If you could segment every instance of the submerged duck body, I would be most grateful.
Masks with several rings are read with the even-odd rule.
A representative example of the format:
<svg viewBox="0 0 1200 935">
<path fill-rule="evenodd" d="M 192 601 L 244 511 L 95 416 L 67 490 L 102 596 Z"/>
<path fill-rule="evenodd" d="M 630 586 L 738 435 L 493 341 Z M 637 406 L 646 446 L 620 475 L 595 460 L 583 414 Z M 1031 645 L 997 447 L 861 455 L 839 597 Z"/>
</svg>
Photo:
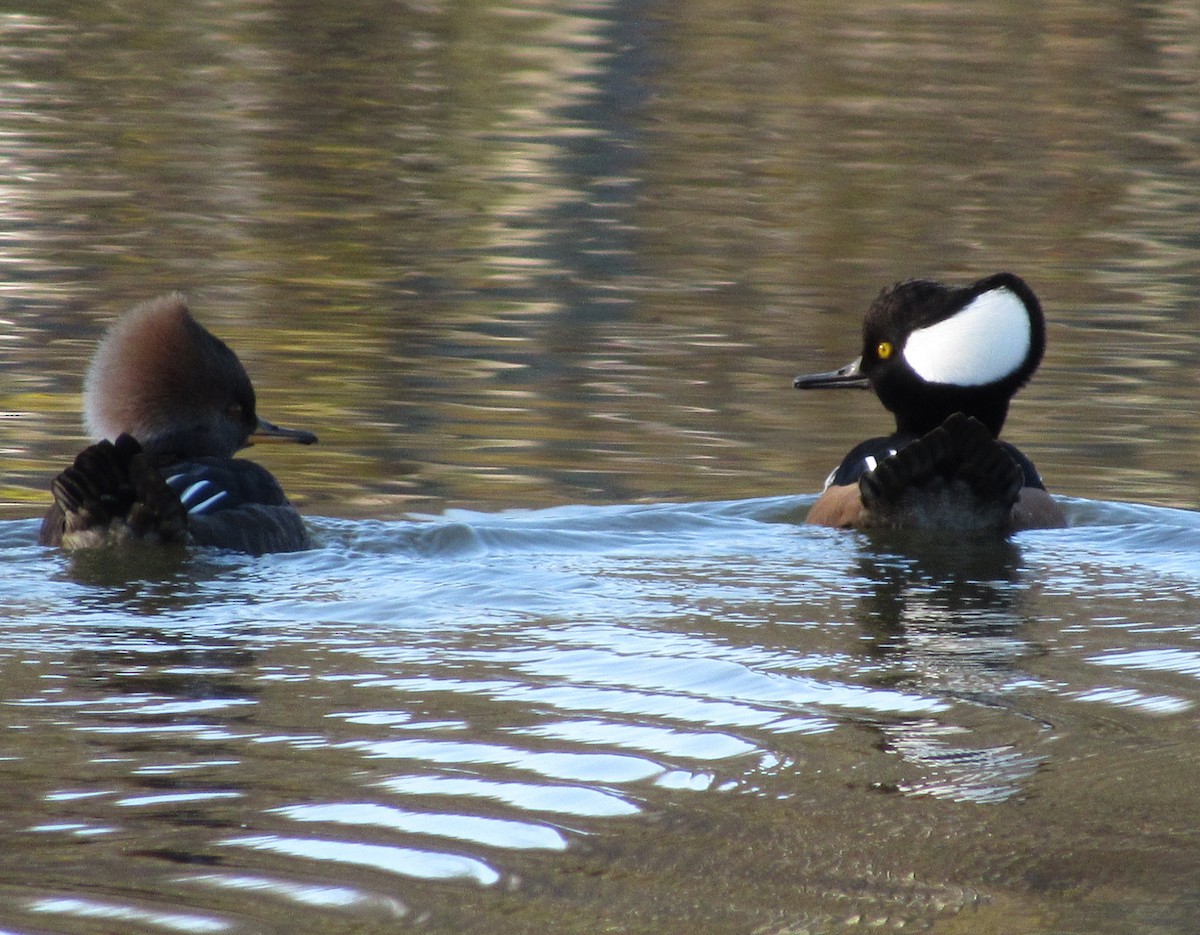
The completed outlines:
<svg viewBox="0 0 1200 935">
<path fill-rule="evenodd" d="M 862 356 L 839 370 L 796 377 L 797 389 L 870 388 L 896 419 L 896 432 L 855 445 L 829 477 L 823 492 L 809 514 L 808 522 L 827 526 L 1012 530 L 1065 525 L 1064 513 L 1048 494 L 1034 464 L 1013 445 L 999 440 L 1011 399 L 1038 368 L 1045 348 L 1045 326 L 1040 304 L 1027 283 L 1011 273 L 998 273 L 966 287 L 949 287 L 932 281 L 911 280 L 883 289 L 864 317 Z"/>
<path fill-rule="evenodd" d="M 55 502 L 44 520 L 38 541 L 71 549 L 105 546 L 127 541 L 181 543 L 230 549 L 255 554 L 303 549 L 312 545 L 306 527 L 274 477 L 259 464 L 232 456 L 255 438 L 275 438 L 308 445 L 317 441 L 312 433 L 279 428 L 257 416 L 254 387 L 235 353 L 193 318 L 182 296 L 174 294 L 137 306 L 112 327 L 97 350 L 85 380 L 84 409 L 88 433 L 103 440 L 85 449 L 51 484 Z"/>
</svg>

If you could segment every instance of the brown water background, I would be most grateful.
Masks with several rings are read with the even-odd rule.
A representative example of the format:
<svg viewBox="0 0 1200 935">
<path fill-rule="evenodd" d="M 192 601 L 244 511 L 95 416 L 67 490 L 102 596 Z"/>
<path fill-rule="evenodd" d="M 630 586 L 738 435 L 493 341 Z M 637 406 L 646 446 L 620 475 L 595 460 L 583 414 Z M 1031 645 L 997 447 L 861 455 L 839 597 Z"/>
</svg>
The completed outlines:
<svg viewBox="0 0 1200 935">
<path fill-rule="evenodd" d="M 25 935 L 392 932 L 769 935 L 888 931 L 1012 935 L 1183 935 L 1200 919 L 1200 683 L 1199 344 L 1200 18 L 1192 2 L 515 2 L 45 1 L 0 5 L 0 340 L 0 928 Z M 850 446 L 890 422 L 870 395 L 794 393 L 793 374 L 837 367 L 857 354 L 860 315 L 883 284 L 918 275 L 965 283 L 1003 268 L 1022 274 L 1044 300 L 1050 337 L 1043 368 L 1014 404 L 1006 432 L 1065 499 L 1073 527 L 989 543 L 877 539 L 800 525 L 811 495 Z M 65 555 L 31 545 L 50 479 L 81 446 L 81 376 L 104 327 L 128 306 L 175 288 L 248 365 L 265 416 L 321 434 L 316 448 L 254 448 L 310 518 L 321 547 L 294 557 Z"/>
<path fill-rule="evenodd" d="M 1075 496 L 1193 507 L 1197 499 L 1197 228 L 1200 163 L 1200 27 L 1188 4 L 860 4 L 399 4 L 350 3 L 40 4 L 34 12 L 0 14 L 0 274 L 5 341 L 0 396 L 5 516 L 34 515 L 45 501 L 46 481 L 81 443 L 78 394 L 85 363 L 104 326 L 128 306 L 174 288 L 188 293 L 198 316 L 244 356 L 269 416 L 321 432 L 319 449 L 265 454 L 306 510 L 329 516 L 399 516 L 412 509 L 735 497 L 813 491 L 851 443 L 885 428 L 889 419 L 867 396 L 799 397 L 788 385 L 793 373 L 837 366 L 856 354 L 860 315 L 881 285 L 917 275 L 964 283 L 1001 268 L 1019 272 L 1041 295 L 1051 324 L 1044 368 L 1014 406 L 1008 435 L 1031 453 L 1053 488 Z"/>
</svg>

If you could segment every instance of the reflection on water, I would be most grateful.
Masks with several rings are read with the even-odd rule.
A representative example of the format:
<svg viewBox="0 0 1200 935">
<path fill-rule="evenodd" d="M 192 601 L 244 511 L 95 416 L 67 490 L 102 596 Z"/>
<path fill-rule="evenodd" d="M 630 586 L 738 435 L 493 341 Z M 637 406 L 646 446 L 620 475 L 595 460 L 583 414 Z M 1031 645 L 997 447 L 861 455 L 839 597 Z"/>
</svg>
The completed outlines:
<svg viewBox="0 0 1200 935">
<path fill-rule="evenodd" d="M 7 620 L 1 638 L 10 801 L 6 925 L 52 916 L 70 932 L 102 919 L 150 931 L 256 930 L 282 910 L 305 907 L 298 931 L 355 931 L 404 919 L 441 931 L 594 931 L 597 924 L 652 931 L 681 918 L 697 931 L 951 924 L 956 917 L 1038 933 L 1046 917 L 1099 932 L 1123 932 L 1132 903 L 1156 902 L 1166 931 L 1184 931 L 1197 893 L 1185 877 L 1198 858 L 1184 833 L 1195 813 L 1187 779 L 1199 751 L 1187 737 L 1197 704 L 1195 626 L 1200 580 L 1168 559 L 1200 548 L 1197 514 L 1073 502 L 1073 529 L 1025 533 L 1004 544 L 861 535 L 794 525 L 806 497 L 712 503 L 457 514 L 417 523 L 318 522 L 316 552 L 255 559 L 202 555 L 184 563 L 167 596 L 159 570 L 123 555 L 125 576 L 98 577 L 90 563 L 22 545 L 34 523 L 7 523 L 0 535 L 14 583 L 39 609 Z M 83 875 L 107 881 L 102 892 L 79 889 Z"/>
<path fill-rule="evenodd" d="M 861 576 L 872 585 L 857 614 L 888 684 L 902 684 L 971 703 L 999 705 L 1003 696 L 1028 679 L 1021 669 L 1022 659 L 1034 651 L 1020 636 L 1024 620 L 1021 609 L 1020 546 L 988 537 L 930 541 L 928 537 L 892 532 L 875 536 L 860 565 Z M 900 787 L 903 791 L 969 802 L 999 802 L 1021 794 L 1045 756 L 1014 750 L 1011 734 L 994 746 L 981 746 L 975 732 L 929 719 L 880 726 L 880 743 L 906 761 L 921 766 L 922 780 Z"/>
<path fill-rule="evenodd" d="M 78 395 L 81 372 L 104 323 L 135 302 L 175 287 L 188 291 L 201 318 L 243 353 L 272 417 L 320 431 L 320 449 L 267 454 L 301 504 L 322 515 L 396 516 L 415 508 L 714 498 L 812 491 L 854 440 L 881 432 L 889 418 L 869 398 L 801 399 L 788 388 L 790 375 L 854 353 L 860 314 L 882 284 L 914 274 L 961 280 L 1012 267 L 1040 291 L 1050 317 L 1050 348 L 1041 374 L 1016 402 L 1009 431 L 1056 488 L 1080 496 L 1194 506 L 1195 419 L 1195 167 L 1192 155 L 1194 21 L 1174 6 L 1059 5 L 1052 11 L 847 4 L 665 10 L 608 5 L 589 8 L 341 4 L 337 12 L 278 3 L 212 4 L 183 16 L 58 1 L 35 14 L 0 14 L 4 230 L 0 235 L 8 358 L 0 430 L 8 517 L 26 516 L 45 500 L 46 479 L 79 444 Z"/>
<path fill-rule="evenodd" d="M 318 4 L 289 0 L 162 7 L 49 0 L 32 12 L 0 11 L 0 319 L 3 323 L 0 650 L 4 854 L 0 861 L 0 926 L 14 931 L 111 932 L 321 931 L 586 932 L 788 932 L 840 930 L 1186 932 L 1200 911 L 1195 834 L 1197 552 L 1196 204 L 1197 20 L 1187 4 L 755 4 Z M 1030 280 L 1048 309 L 1050 346 L 1042 370 L 1013 406 L 1008 432 L 1067 501 L 1073 525 L 993 543 L 862 535 L 798 526 L 827 470 L 890 419 L 869 395 L 797 396 L 790 377 L 854 355 L 862 311 L 882 284 L 918 274 L 964 282 L 1005 267 Z M 319 431 L 317 448 L 256 451 L 312 519 L 320 547 L 299 556 L 62 555 L 32 546 L 49 479 L 80 446 L 78 387 L 102 326 L 129 305 L 177 287 L 191 293 L 196 315 L 242 354 L 270 418 Z"/>
</svg>

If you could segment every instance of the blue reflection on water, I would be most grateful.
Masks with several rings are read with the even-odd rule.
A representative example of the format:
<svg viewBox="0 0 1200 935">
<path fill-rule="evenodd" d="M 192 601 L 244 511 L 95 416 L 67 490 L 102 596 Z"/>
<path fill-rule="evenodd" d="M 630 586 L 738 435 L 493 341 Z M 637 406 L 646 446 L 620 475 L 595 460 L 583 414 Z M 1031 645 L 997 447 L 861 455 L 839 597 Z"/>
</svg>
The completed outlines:
<svg viewBox="0 0 1200 935">
<path fill-rule="evenodd" d="M 798 526 L 807 497 L 730 502 L 452 514 L 391 523 L 313 520 L 323 546 L 309 553 L 256 559 L 198 552 L 167 567 L 138 555 L 70 556 L 29 546 L 33 523 L 0 523 L 0 548 L 11 580 L 0 637 L 5 669 L 4 725 L 32 741 L 10 757 L 42 791 L 23 825 L 42 843 L 24 848 L 30 868 L 53 858 L 58 841 L 85 838 L 95 847 L 142 853 L 168 879 L 198 891 L 261 891 L 283 902 L 388 918 L 404 917 L 412 908 L 377 880 L 349 887 L 343 874 L 356 868 L 389 878 L 494 887 L 521 861 L 567 851 L 616 823 L 647 817 L 688 795 L 802 795 L 848 751 L 867 788 L 910 799 L 983 806 L 1027 799 L 1073 740 L 1057 723 L 1116 716 L 1161 718 L 1187 712 L 1200 700 L 1194 644 L 1200 625 L 1200 522 L 1194 513 L 1073 501 L 1072 528 L 1023 534 L 1003 543 L 926 543 Z M 29 903 L 35 912 L 129 921 L 161 928 L 224 925 L 219 919 L 48 894 Z M 39 756 L 84 744 L 50 769 Z"/>
</svg>

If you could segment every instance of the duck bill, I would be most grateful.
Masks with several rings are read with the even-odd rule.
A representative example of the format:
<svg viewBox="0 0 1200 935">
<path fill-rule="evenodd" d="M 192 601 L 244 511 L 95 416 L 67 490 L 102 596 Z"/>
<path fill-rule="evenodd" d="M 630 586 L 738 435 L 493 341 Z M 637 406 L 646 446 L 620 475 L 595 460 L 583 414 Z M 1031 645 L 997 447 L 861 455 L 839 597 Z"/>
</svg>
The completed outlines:
<svg viewBox="0 0 1200 935">
<path fill-rule="evenodd" d="M 836 370 L 828 372 L 797 376 L 794 381 L 794 389 L 851 388 L 870 388 L 869 380 L 861 371 L 861 357 Z"/>
<path fill-rule="evenodd" d="M 315 444 L 318 440 L 316 435 L 308 431 L 284 428 L 273 424 L 259 416 L 257 427 L 249 438 L 253 441 L 268 441 L 289 442 L 307 445 Z"/>
</svg>

